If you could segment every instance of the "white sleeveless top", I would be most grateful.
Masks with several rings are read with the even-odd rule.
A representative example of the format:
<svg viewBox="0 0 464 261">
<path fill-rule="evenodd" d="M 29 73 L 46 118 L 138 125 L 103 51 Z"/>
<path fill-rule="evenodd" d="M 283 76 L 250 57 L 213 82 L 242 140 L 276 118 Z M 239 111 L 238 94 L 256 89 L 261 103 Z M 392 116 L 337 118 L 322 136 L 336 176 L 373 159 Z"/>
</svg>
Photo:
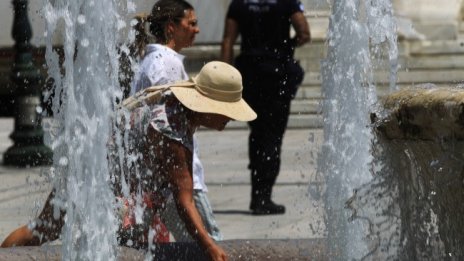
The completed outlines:
<svg viewBox="0 0 464 261">
<path fill-rule="evenodd" d="M 148 44 L 146 48 L 146 52 L 134 77 L 134 80 L 131 86 L 131 95 L 150 86 L 167 84 L 182 80 L 188 80 L 188 75 L 186 72 L 183 64 L 184 56 L 163 45 L 157 44 Z M 198 142 L 195 136 L 193 138 L 193 179 L 194 189 L 207 192 L 207 188 L 204 179 L 204 169 L 199 158 Z"/>
</svg>

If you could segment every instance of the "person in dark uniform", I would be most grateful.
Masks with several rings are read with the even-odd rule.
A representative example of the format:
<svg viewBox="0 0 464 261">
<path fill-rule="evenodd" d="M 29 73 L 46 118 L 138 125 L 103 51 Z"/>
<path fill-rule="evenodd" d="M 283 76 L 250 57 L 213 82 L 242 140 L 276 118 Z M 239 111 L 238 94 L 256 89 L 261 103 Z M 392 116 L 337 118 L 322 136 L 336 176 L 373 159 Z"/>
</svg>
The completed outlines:
<svg viewBox="0 0 464 261">
<path fill-rule="evenodd" d="M 294 60 L 294 49 L 310 41 L 309 26 L 303 12 L 303 6 L 299 0 L 232 0 L 227 13 L 221 50 L 221 58 L 224 62 L 232 63 L 234 57 L 233 46 L 239 35 L 241 36 L 241 48 L 239 56 L 235 60 L 235 67 L 242 73 L 244 89 L 243 95 L 258 115 L 257 119 L 249 123 L 251 131 L 249 137 L 249 168 L 251 172 L 251 182 L 252 186 L 250 208 L 253 214 L 260 215 L 285 213 L 285 206 L 274 203 L 271 198 L 272 189 L 280 170 L 280 158 L 282 141 L 287 124 L 290 111 L 290 103 L 303 79 L 304 73 L 298 62 Z M 290 25 L 295 29 L 295 36 L 290 38 Z"/>
</svg>

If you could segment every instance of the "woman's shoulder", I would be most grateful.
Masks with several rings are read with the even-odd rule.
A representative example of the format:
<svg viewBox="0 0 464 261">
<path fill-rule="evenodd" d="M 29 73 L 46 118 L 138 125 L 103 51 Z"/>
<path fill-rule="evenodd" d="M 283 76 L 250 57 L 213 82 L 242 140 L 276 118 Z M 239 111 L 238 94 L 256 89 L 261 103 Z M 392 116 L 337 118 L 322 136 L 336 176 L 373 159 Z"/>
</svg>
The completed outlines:
<svg viewBox="0 0 464 261">
<path fill-rule="evenodd" d="M 146 51 L 145 55 L 142 60 L 142 65 L 144 65 L 156 63 L 164 59 L 166 59 L 165 50 L 162 49 L 163 46 L 158 44 L 150 44 L 146 47 Z"/>
<path fill-rule="evenodd" d="M 146 69 L 153 70 L 162 71 L 167 69 L 167 67 L 174 67 L 178 70 L 184 70 L 183 63 L 183 55 L 177 53 L 173 50 L 165 46 L 157 44 L 152 44 L 146 48 L 148 48 L 146 53 L 142 61 L 142 67 L 145 67 Z"/>
<path fill-rule="evenodd" d="M 177 52 L 170 48 L 160 44 L 154 43 L 152 44 L 148 44 L 146 47 L 145 57 L 150 56 L 155 56 L 160 59 L 170 59 L 170 57 L 177 57 L 181 54 L 178 54 Z"/>
<path fill-rule="evenodd" d="M 163 94 L 162 102 L 161 103 L 150 108 L 150 126 L 164 136 L 172 140 L 179 142 L 192 152 L 193 146 L 193 134 L 190 129 L 190 119 L 187 114 L 187 109 L 182 105 L 178 101 L 172 93 L 169 91 Z"/>
</svg>

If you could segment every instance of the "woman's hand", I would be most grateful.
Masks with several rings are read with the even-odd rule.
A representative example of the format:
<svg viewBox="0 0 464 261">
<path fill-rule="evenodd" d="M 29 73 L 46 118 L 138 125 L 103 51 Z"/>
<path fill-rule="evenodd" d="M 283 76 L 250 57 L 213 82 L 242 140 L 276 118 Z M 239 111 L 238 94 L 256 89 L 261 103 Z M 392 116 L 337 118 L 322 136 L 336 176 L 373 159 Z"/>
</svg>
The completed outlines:
<svg viewBox="0 0 464 261">
<path fill-rule="evenodd" d="M 228 258 L 225 252 L 221 247 L 216 244 L 214 244 L 207 249 L 207 253 L 212 261 L 224 261 L 228 260 Z"/>
</svg>

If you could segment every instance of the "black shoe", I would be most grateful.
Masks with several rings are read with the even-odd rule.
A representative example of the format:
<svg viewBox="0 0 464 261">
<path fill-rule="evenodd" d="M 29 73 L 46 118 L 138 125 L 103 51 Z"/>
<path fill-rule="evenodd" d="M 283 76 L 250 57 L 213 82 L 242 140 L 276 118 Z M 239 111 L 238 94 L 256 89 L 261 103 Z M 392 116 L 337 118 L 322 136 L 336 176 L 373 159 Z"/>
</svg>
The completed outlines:
<svg viewBox="0 0 464 261">
<path fill-rule="evenodd" d="M 270 200 L 269 201 L 253 202 L 250 205 L 250 211 L 251 209 L 253 215 L 267 215 L 280 214 L 284 214 L 285 212 L 285 206 L 276 204 Z"/>
</svg>

